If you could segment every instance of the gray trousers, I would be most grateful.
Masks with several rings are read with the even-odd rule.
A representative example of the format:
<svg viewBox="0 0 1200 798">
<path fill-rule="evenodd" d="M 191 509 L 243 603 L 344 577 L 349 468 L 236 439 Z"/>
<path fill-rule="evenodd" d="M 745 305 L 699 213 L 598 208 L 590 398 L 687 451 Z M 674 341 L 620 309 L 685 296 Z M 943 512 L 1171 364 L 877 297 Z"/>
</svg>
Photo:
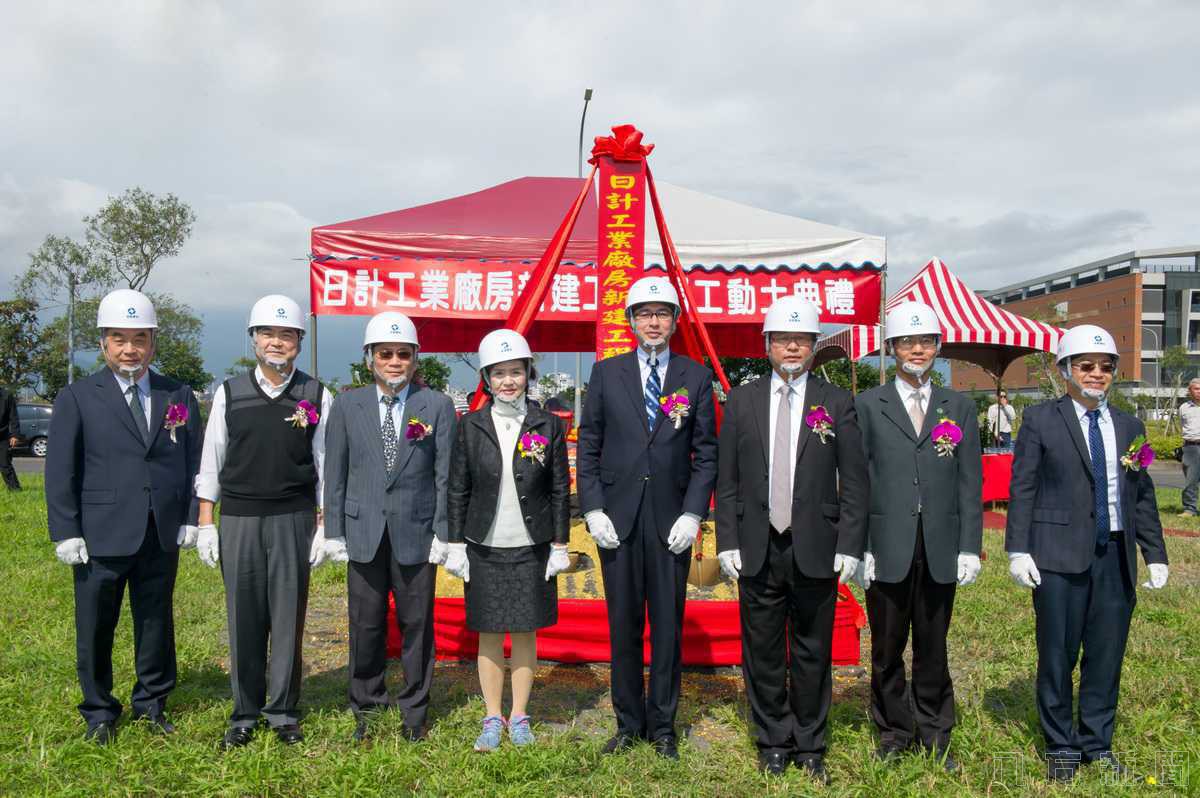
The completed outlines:
<svg viewBox="0 0 1200 798">
<path fill-rule="evenodd" d="M 1200 491 L 1200 445 L 1184 445 L 1182 452 L 1182 464 L 1186 483 L 1181 496 L 1183 509 L 1194 513 L 1198 512 L 1197 503 L 1197 496 Z"/>
<path fill-rule="evenodd" d="M 299 723 L 298 705 L 301 685 L 303 628 L 307 604 L 310 570 L 308 558 L 315 525 L 314 511 L 299 511 L 291 513 L 264 517 L 222 516 L 219 531 L 220 563 L 225 586 L 230 646 L 230 668 L 234 707 L 229 724 L 233 727 L 253 727 L 263 715 L 273 727 Z"/>
</svg>

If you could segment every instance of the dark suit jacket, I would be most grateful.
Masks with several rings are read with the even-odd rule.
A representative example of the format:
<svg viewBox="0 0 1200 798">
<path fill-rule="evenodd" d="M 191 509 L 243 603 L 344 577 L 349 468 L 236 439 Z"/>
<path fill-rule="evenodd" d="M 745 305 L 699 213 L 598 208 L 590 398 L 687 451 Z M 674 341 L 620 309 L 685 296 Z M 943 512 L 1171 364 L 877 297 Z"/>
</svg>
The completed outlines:
<svg viewBox="0 0 1200 798">
<path fill-rule="evenodd" d="M 356 562 L 370 562 L 376 555 L 386 528 L 394 560 L 409 565 L 427 562 L 434 535 L 446 539 L 446 493 L 452 444 L 456 420 L 452 401 L 445 394 L 411 383 L 398 435 L 397 469 L 389 473 L 386 467 L 376 385 L 372 384 L 341 394 L 334 402 L 327 420 L 323 482 L 326 538 L 345 538 L 349 558 Z M 420 441 L 409 441 L 404 433 L 408 420 L 415 416 L 433 427 L 432 433 Z"/>
<path fill-rule="evenodd" d="M 203 430 L 199 407 L 190 386 L 150 371 L 151 405 L 150 428 L 151 444 L 147 447 L 112 371 L 104 368 L 65 387 L 56 397 L 45 468 L 45 486 L 50 538 L 55 542 L 83 536 L 91 556 L 128 556 L 137 553 L 145 537 L 148 509 L 152 510 L 163 551 L 176 552 L 179 526 L 197 523 L 198 507 L 193 485 L 202 458 Z M 179 403 L 189 408 L 187 424 L 175 430 L 175 443 L 163 426 L 167 405 Z"/>
<path fill-rule="evenodd" d="M 501 488 L 502 467 L 500 447 L 489 404 L 459 420 L 452 452 L 448 494 L 448 542 L 457 543 L 467 540 L 482 544 L 495 517 Z M 536 433 L 548 439 L 543 465 L 520 454 L 519 447 L 514 449 L 512 467 L 525 527 L 535 544 L 553 542 L 565 544 L 569 541 L 569 506 L 570 478 L 565 436 L 560 419 L 550 413 L 530 405 L 519 434 Z"/>
<path fill-rule="evenodd" d="M 663 383 L 663 397 L 686 388 L 692 409 L 677 431 L 669 418 L 661 414 L 652 434 L 649 430 L 637 355 L 634 351 L 598 362 L 593 368 L 581 420 L 577 451 L 577 482 L 581 513 L 604 509 L 622 541 L 629 536 L 640 509 L 651 510 L 661 538 L 665 541 L 675 520 L 684 512 L 706 517 L 716 477 L 716 441 L 711 369 L 672 351 Z"/>
<path fill-rule="evenodd" d="M 919 506 L 927 561 L 932 579 L 946 585 L 957 580 L 957 557 L 960 552 L 979 555 L 982 541 L 982 465 L 976 406 L 970 399 L 951 389 L 933 387 L 921 435 L 915 433 L 894 381 L 857 395 L 855 401 L 870 477 L 870 512 L 866 547 L 875 557 L 876 580 L 887 583 L 899 582 L 909 573 L 915 548 Z M 952 456 L 939 456 L 931 438 L 931 431 L 944 418 L 957 422 L 963 437 Z"/>
<path fill-rule="evenodd" d="M 19 431 L 19 425 L 16 405 L 17 405 L 15 393 L 0 385 L 0 439 L 4 439 L 2 443 L 7 444 L 9 438 L 17 435 Z"/>
<path fill-rule="evenodd" d="M 810 374 L 806 385 L 805 415 L 816 405 L 823 405 L 834 420 L 835 437 L 825 443 L 804 423 L 798 433 L 797 458 L 793 488 L 791 533 L 796 566 L 808 578 L 832 577 L 834 556 L 838 553 L 862 558 L 867 523 L 868 477 L 853 400 L 850 393 Z M 727 401 L 721 430 L 716 512 L 718 551 L 740 549 L 744 576 L 753 576 L 764 566 L 769 539 L 770 374 L 732 390 Z"/>
<path fill-rule="evenodd" d="M 1090 456 L 1072 399 L 1066 396 L 1026 408 L 1015 446 L 1005 544 L 1006 551 L 1030 553 L 1039 569 L 1064 573 L 1083 573 L 1092 566 L 1095 544 L 1094 493 Z M 1135 540 L 1147 563 L 1168 563 L 1152 479 L 1146 471 L 1131 472 L 1118 464 L 1124 547 L 1131 575 L 1137 574 Z M 1146 432 L 1140 420 L 1110 406 L 1119 457 L 1125 454 L 1132 440 Z"/>
</svg>

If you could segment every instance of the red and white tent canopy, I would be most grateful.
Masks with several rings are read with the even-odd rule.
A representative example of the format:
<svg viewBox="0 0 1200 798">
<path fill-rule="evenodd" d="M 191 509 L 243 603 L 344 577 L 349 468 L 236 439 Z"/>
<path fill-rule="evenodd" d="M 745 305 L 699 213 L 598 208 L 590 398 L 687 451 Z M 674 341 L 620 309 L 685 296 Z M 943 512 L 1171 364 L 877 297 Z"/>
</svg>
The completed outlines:
<svg viewBox="0 0 1200 798">
<path fill-rule="evenodd" d="M 972 362 L 982 367 L 994 376 L 1000 375 L 1015 358 L 1036 352 L 1055 352 L 1062 332 L 1058 327 L 1021 316 L 1003 309 L 977 295 L 938 258 L 932 258 L 924 268 L 888 300 L 885 307 L 888 311 L 905 301 L 921 302 L 933 308 L 939 319 L 943 332 L 942 356 Z M 845 357 L 857 360 L 878 352 L 880 347 L 880 329 L 878 325 L 852 325 L 820 341 L 815 364 Z"/>
</svg>

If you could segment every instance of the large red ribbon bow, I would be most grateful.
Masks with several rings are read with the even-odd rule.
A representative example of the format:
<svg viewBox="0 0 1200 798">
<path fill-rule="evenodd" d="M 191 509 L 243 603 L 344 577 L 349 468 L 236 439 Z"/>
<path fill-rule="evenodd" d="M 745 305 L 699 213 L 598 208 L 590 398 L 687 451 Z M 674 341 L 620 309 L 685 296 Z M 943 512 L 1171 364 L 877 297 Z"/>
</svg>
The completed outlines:
<svg viewBox="0 0 1200 798">
<path fill-rule="evenodd" d="M 592 156 L 589 160 L 591 164 L 595 165 L 601 156 L 610 156 L 614 161 L 635 162 L 644 160 L 654 148 L 654 144 L 642 145 L 643 133 L 633 125 L 626 124 L 612 127 L 613 136 L 597 136 L 591 152 Z"/>
</svg>

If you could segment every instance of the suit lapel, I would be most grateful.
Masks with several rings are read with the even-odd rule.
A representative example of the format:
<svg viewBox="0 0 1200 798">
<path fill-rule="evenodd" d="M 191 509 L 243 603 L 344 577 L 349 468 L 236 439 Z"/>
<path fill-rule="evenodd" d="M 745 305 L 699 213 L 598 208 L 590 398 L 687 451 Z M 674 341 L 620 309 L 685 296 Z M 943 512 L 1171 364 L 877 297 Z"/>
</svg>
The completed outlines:
<svg viewBox="0 0 1200 798">
<path fill-rule="evenodd" d="M 758 433 L 763 457 L 765 471 L 769 469 L 769 448 L 771 443 L 768 436 L 770 428 L 771 396 L 771 375 L 757 379 L 752 388 L 752 413 Z"/>
<path fill-rule="evenodd" d="M 131 410 L 114 375 L 108 368 L 93 374 L 93 383 L 99 391 L 103 400 L 108 403 L 114 415 L 118 417 L 129 432 L 144 446 L 145 442 L 133 419 Z"/>
<path fill-rule="evenodd" d="M 378 405 L 379 401 L 375 386 L 351 395 L 357 408 L 358 421 L 369 444 L 368 447 L 374 455 L 381 470 L 386 470 L 386 462 L 383 451 L 382 426 Z M 337 401 L 345 401 L 344 398 Z"/>
<path fill-rule="evenodd" d="M 683 387 L 685 364 L 679 356 L 673 353 L 669 357 L 661 396 L 665 397 Z M 668 424 L 674 424 L 665 414 L 658 412 L 654 429 L 650 436 L 651 442 L 661 429 Z M 643 411 L 644 419 L 647 414 Z"/>
<path fill-rule="evenodd" d="M 1068 395 L 1058 399 L 1058 410 L 1081 459 L 1088 480 L 1094 482 L 1090 454 L 1083 436 L 1079 420 L 1076 414 L 1074 402 Z"/>
<path fill-rule="evenodd" d="M 150 372 L 151 402 L 150 425 L 149 429 L 150 437 L 149 448 L 152 448 L 164 423 L 168 401 L 170 393 L 162 387 L 161 382 L 157 374 Z"/>
<path fill-rule="evenodd" d="M 796 461 L 799 462 L 812 435 L 811 429 L 804 420 L 812 407 L 823 405 L 825 395 L 824 382 L 810 373 L 806 383 L 804 400 L 800 415 L 801 419 L 797 449 Z"/>
<path fill-rule="evenodd" d="M 1129 500 L 1126 495 L 1135 484 L 1130 471 L 1121 465 L 1120 459 L 1128 450 L 1135 436 L 1135 428 L 1126 414 L 1110 406 L 1109 411 L 1114 427 L 1114 435 L 1116 443 L 1116 452 L 1118 476 L 1118 483 L 1121 496 L 1121 503 L 1123 512 L 1129 505 Z"/>
<path fill-rule="evenodd" d="M 882 406 L 882 414 L 901 430 L 912 442 L 917 442 L 918 438 L 914 431 L 911 419 L 905 409 L 894 380 L 887 383 L 884 390 L 880 392 L 880 399 Z"/>
<path fill-rule="evenodd" d="M 414 384 L 409 389 L 400 421 L 400 427 L 397 431 L 398 443 L 396 468 L 389 481 L 394 483 L 407 464 L 415 448 L 415 443 L 409 440 L 406 434 L 408 419 L 416 417 L 426 424 L 431 424 L 430 420 L 423 415 L 426 408 L 426 390 Z M 432 435 L 437 434 L 435 430 L 428 433 Z"/>
<path fill-rule="evenodd" d="M 644 432 L 649 437 L 648 419 L 645 404 L 645 393 L 640 374 L 640 366 L 636 349 L 620 357 L 625 359 L 621 362 L 622 381 L 626 387 Z"/>
<path fill-rule="evenodd" d="M 491 404 L 489 403 L 477 413 L 473 413 L 468 417 L 470 422 L 483 432 L 486 438 L 491 441 L 495 447 L 499 452 L 500 446 L 494 421 L 491 412 Z"/>
</svg>

